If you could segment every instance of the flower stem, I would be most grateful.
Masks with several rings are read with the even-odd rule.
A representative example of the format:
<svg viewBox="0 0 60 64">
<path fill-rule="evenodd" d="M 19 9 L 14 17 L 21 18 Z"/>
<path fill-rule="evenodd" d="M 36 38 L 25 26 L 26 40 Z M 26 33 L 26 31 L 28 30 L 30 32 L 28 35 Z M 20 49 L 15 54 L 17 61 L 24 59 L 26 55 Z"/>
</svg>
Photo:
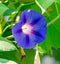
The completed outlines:
<svg viewBox="0 0 60 64">
<path fill-rule="evenodd" d="M 20 53 L 21 51 L 21 55 L 20 64 L 21 64 L 21 63 L 23 59 L 26 55 L 24 50 L 21 46 Z"/>
<path fill-rule="evenodd" d="M 21 46 L 21 55 L 24 56 L 26 55 L 24 50 Z"/>
</svg>

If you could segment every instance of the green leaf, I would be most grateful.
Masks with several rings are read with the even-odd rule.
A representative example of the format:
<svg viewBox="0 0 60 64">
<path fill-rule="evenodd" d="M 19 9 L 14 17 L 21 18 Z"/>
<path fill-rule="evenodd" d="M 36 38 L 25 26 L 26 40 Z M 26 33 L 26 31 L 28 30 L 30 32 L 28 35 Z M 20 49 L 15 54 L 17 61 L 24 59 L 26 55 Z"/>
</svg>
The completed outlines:
<svg viewBox="0 0 60 64">
<path fill-rule="evenodd" d="M 60 3 L 60 0 L 55 0 L 56 3 Z"/>
<path fill-rule="evenodd" d="M 7 16 L 11 15 L 14 10 L 10 9 L 9 9 L 4 12 L 4 16 Z"/>
<path fill-rule="evenodd" d="M 9 8 L 4 5 L 4 4 L 0 3 L 0 15 L 1 15 Z"/>
<path fill-rule="evenodd" d="M 41 8 L 43 14 L 45 12 L 48 7 L 52 5 L 52 3 L 56 0 L 35 0 L 36 4 Z"/>
<path fill-rule="evenodd" d="M 8 0 L 8 2 L 4 4 L 7 6 L 11 9 L 16 10 L 18 6 L 19 6 L 21 2 L 20 2 L 17 0 Z"/>
<path fill-rule="evenodd" d="M 27 48 L 25 51 L 26 55 L 23 59 L 21 63 L 22 64 L 28 64 L 26 63 L 30 64 L 34 64 L 35 52 L 35 50 L 31 49 L 28 50 Z"/>
<path fill-rule="evenodd" d="M 0 64 L 18 64 L 16 62 L 9 60 L 0 58 Z"/>
<path fill-rule="evenodd" d="M 35 0 L 33 0 L 18 0 L 21 2 L 31 2 Z"/>
<path fill-rule="evenodd" d="M 28 10 L 28 9 L 35 10 L 41 13 L 41 11 L 40 7 L 37 7 L 39 6 L 35 3 L 31 3 L 33 4 L 23 6 L 21 9 L 21 11 Z"/>
<path fill-rule="evenodd" d="M 14 61 L 18 63 L 19 63 L 20 57 L 20 53 L 16 50 L 12 51 L 0 51 L 0 58 L 10 60 Z"/>
<path fill-rule="evenodd" d="M 2 37 L 0 37 L 0 51 L 8 51 L 17 50 L 17 49 L 13 43 L 12 45 L 12 42 Z"/>
<path fill-rule="evenodd" d="M 53 55 L 56 60 L 60 62 L 60 47 L 59 49 L 55 50 L 57 49 L 53 49 Z M 60 64 L 60 63 L 59 62 L 59 64 Z"/>
<path fill-rule="evenodd" d="M 11 60 L 12 60 L 18 63 L 20 59 L 20 54 L 18 48 L 14 45 L 16 44 L 14 44 L 10 41 L 5 38 L 1 37 L 0 38 L 0 58 Z"/>
<path fill-rule="evenodd" d="M 47 35 L 46 40 L 42 43 L 38 45 L 41 46 L 44 51 L 45 52 L 49 52 L 50 51 L 52 47 L 56 49 L 60 48 L 60 44 L 59 46 L 60 42 L 60 11 L 59 7 L 60 5 L 56 3 L 53 3 L 47 10 L 45 14 L 44 14 L 46 18 L 47 22 L 47 27 L 48 27 L 47 31 Z"/>
<path fill-rule="evenodd" d="M 46 10 L 50 5 L 51 7 L 51 4 L 55 1 L 53 0 L 35 0 Z"/>
</svg>

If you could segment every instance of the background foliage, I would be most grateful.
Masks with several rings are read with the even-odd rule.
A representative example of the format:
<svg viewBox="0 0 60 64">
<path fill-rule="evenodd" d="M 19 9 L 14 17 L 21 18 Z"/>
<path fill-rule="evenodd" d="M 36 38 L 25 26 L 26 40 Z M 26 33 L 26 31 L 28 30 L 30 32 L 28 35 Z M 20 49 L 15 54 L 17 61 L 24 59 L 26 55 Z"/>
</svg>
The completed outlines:
<svg viewBox="0 0 60 64">
<path fill-rule="evenodd" d="M 40 56 L 41 60 L 43 56 L 47 54 L 54 57 L 56 60 L 60 61 L 60 54 L 59 56 L 60 52 L 60 0 L 0 0 L 0 63 L 5 64 L 3 63 L 8 64 L 10 63 L 8 62 L 12 62 L 12 64 L 34 64 L 35 52 L 36 50 L 35 49 L 31 49 L 31 50 L 26 49 L 25 52 L 26 55 L 22 55 L 21 52 L 20 46 L 19 48 L 13 38 L 11 30 L 14 24 L 20 21 L 19 17 L 22 11 L 30 9 L 35 10 L 36 10 L 40 13 L 44 15 L 46 17 L 47 25 L 48 29 L 47 36 L 46 40 L 42 43 L 36 46 L 37 50 L 38 49 Z"/>
</svg>

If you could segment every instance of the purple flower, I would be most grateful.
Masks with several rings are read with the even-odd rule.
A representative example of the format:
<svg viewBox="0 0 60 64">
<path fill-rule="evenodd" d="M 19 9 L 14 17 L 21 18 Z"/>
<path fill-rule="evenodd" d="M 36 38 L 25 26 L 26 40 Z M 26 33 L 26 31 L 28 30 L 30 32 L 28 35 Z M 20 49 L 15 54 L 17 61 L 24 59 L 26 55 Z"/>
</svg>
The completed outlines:
<svg viewBox="0 0 60 64">
<path fill-rule="evenodd" d="M 20 17 L 20 22 L 16 24 L 15 25 L 12 29 L 12 33 L 18 45 L 24 48 L 33 48 L 35 45 L 44 41 L 46 37 L 47 31 L 47 26 L 46 22 L 45 17 L 36 11 L 34 10 L 26 10 L 23 12 L 22 13 Z"/>
</svg>

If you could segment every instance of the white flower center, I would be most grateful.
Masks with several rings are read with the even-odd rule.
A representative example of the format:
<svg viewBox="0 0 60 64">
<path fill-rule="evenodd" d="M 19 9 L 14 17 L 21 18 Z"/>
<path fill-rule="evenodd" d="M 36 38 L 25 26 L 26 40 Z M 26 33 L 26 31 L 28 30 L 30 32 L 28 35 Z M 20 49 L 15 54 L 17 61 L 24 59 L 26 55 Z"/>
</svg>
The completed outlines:
<svg viewBox="0 0 60 64">
<path fill-rule="evenodd" d="M 30 24 L 26 24 L 22 26 L 22 29 L 23 33 L 27 34 L 31 34 L 30 33 L 32 29 L 32 26 L 28 25 Z"/>
</svg>

